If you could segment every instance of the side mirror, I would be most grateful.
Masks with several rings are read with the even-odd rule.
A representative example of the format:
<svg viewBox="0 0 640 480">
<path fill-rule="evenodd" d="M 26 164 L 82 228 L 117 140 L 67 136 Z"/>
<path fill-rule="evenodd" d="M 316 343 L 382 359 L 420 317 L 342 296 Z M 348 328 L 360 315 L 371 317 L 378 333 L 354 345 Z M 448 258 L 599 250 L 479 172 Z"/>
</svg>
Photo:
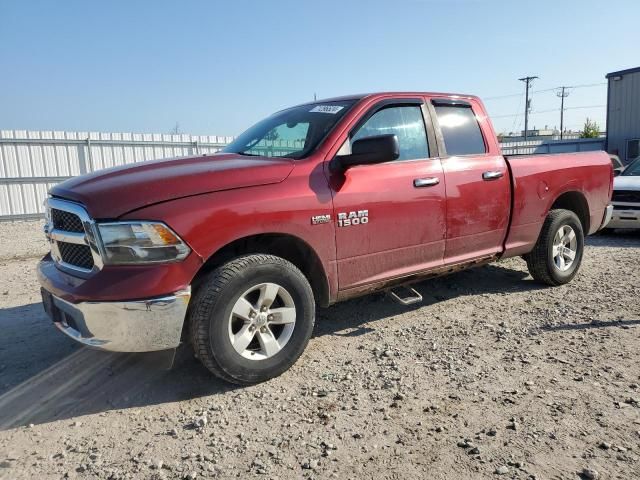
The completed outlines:
<svg viewBox="0 0 640 480">
<path fill-rule="evenodd" d="M 350 155 L 337 156 L 331 161 L 330 168 L 332 172 L 337 172 L 344 171 L 353 166 L 359 165 L 374 164 L 395 160 L 399 157 L 400 153 L 398 140 L 396 134 L 386 134 L 362 138 L 353 142 Z"/>
<path fill-rule="evenodd" d="M 613 170 L 614 177 L 616 177 L 620 175 L 622 173 L 623 169 L 619 168 L 617 168 Z"/>
</svg>

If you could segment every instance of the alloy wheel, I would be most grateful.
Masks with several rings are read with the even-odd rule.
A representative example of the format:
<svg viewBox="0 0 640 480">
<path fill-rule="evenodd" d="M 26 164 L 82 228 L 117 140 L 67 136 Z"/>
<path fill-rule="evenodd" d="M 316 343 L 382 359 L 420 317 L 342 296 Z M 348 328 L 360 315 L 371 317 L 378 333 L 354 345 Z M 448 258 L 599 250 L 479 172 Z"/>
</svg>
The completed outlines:
<svg viewBox="0 0 640 480">
<path fill-rule="evenodd" d="M 290 339 L 294 330 L 296 321 L 296 307 L 291 295 L 283 286 L 273 283 L 261 283 L 250 288 L 241 295 L 234 305 L 229 318 L 229 338 L 233 347 L 237 353 L 250 360 L 262 360 L 272 357 L 284 348 Z"/>
<path fill-rule="evenodd" d="M 575 232 L 572 227 L 565 225 L 559 228 L 555 235 L 552 247 L 552 255 L 555 267 L 562 272 L 569 270 L 573 265 L 577 252 L 577 240 Z"/>
</svg>

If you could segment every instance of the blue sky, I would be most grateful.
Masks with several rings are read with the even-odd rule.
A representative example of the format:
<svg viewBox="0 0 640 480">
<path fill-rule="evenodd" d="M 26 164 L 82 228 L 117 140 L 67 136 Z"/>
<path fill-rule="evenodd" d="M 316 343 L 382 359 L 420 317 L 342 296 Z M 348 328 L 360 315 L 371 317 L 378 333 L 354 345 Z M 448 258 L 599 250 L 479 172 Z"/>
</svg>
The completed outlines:
<svg viewBox="0 0 640 480">
<path fill-rule="evenodd" d="M 640 4 L 637 0 L 583 1 L 400 0 L 236 1 L 73 1 L 0 0 L 0 129 L 169 132 L 177 122 L 184 133 L 234 135 L 276 109 L 313 99 L 352 93 L 385 90 L 452 91 L 482 95 L 498 132 L 522 129 L 523 84 L 516 79 L 526 75 L 538 75 L 533 92 L 563 85 L 597 85 L 572 90 L 567 100 L 566 126 L 578 129 L 588 115 L 604 126 L 606 96 L 605 73 L 640 65 Z M 559 100 L 553 91 L 533 93 L 531 126 L 559 125 L 559 111 Z"/>
</svg>

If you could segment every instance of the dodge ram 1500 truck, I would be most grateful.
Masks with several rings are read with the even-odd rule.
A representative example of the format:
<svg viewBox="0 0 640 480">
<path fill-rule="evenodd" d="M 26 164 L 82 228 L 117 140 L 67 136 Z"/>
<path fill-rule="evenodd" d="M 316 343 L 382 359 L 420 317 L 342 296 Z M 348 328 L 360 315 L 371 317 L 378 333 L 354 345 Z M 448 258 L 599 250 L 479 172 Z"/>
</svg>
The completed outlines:
<svg viewBox="0 0 640 480">
<path fill-rule="evenodd" d="M 38 273 L 45 309 L 58 329 L 84 345 L 105 350 L 131 352 L 172 350 L 187 341 L 208 370 L 228 381 L 246 385 L 280 375 L 296 361 L 306 347 L 314 326 L 316 305 L 323 306 L 378 290 L 387 290 L 405 305 L 421 298 L 406 284 L 512 256 L 523 256 L 534 279 L 550 285 L 566 284 L 576 275 L 582 261 L 585 236 L 603 228 L 611 217 L 612 165 L 606 152 L 504 157 L 481 101 L 476 96 L 407 92 L 347 96 L 300 105 L 277 112 L 251 127 L 219 153 L 128 165 L 70 179 L 52 188 L 46 204 L 46 234 L 52 249 L 39 264 Z"/>
</svg>

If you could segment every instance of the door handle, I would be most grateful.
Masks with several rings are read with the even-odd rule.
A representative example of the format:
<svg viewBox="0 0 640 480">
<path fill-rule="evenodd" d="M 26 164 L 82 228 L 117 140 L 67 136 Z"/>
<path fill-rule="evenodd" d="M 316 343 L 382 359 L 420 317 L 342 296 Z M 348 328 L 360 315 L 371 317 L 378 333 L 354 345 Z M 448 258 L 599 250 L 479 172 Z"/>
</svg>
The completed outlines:
<svg viewBox="0 0 640 480">
<path fill-rule="evenodd" d="M 500 178 L 503 177 L 504 173 L 500 171 L 487 171 L 482 174 L 483 181 L 484 180 L 488 181 L 493 180 L 495 180 Z"/>
<path fill-rule="evenodd" d="M 414 187 L 418 188 L 434 186 L 439 184 L 440 182 L 439 178 L 435 177 L 430 177 L 428 178 L 418 178 L 414 179 L 413 183 Z"/>
</svg>

